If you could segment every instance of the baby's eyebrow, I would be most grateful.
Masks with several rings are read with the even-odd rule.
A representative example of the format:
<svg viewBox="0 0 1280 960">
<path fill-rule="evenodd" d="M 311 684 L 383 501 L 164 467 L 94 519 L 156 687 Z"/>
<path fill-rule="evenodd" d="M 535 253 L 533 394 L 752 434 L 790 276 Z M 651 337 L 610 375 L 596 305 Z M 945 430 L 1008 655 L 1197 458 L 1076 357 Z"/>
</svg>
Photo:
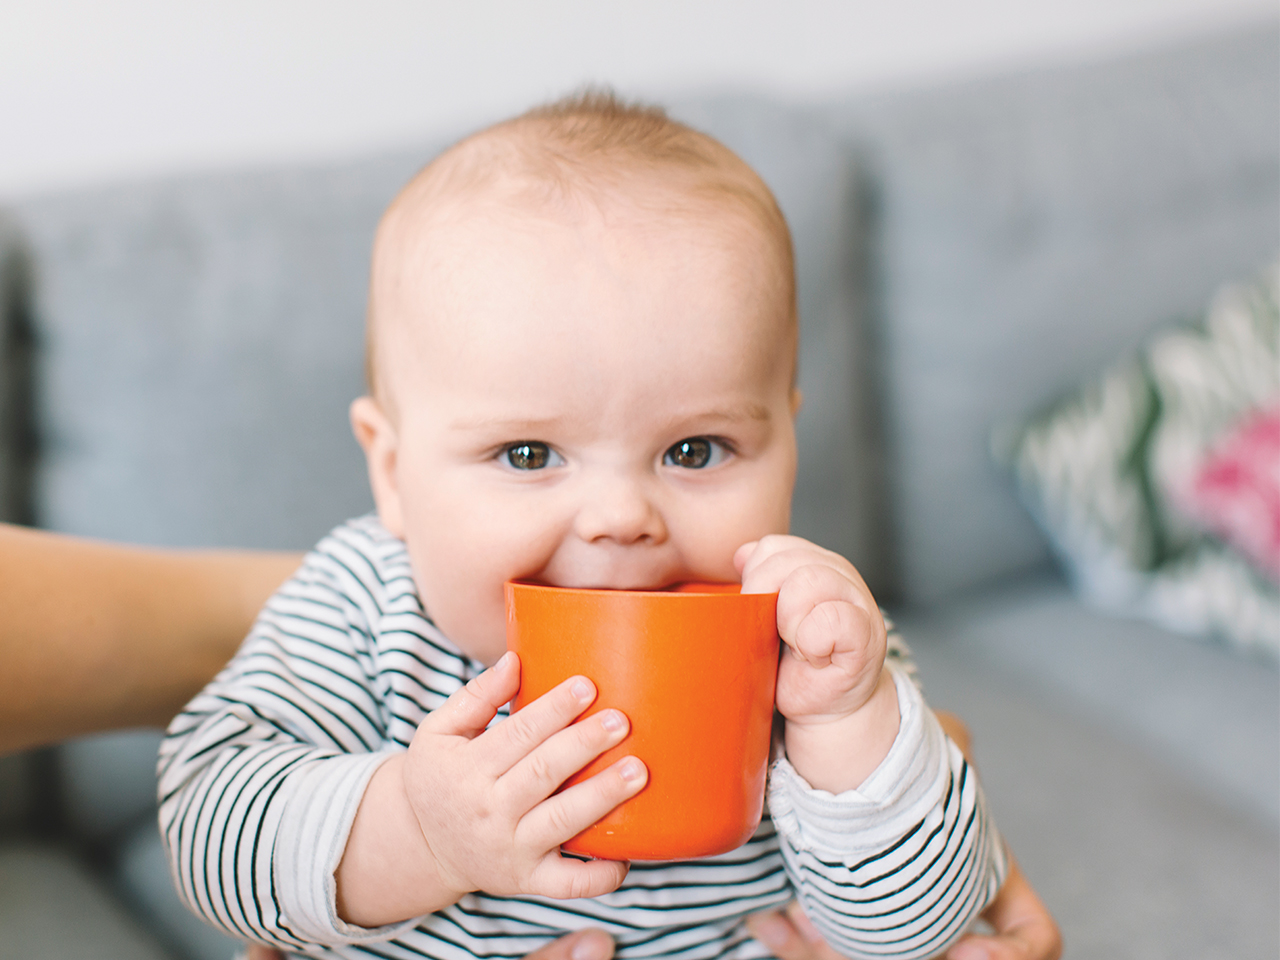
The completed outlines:
<svg viewBox="0 0 1280 960">
<path fill-rule="evenodd" d="M 544 432 L 548 432 L 567 422 L 569 418 L 562 416 L 539 418 L 535 417 L 465 416 L 452 421 L 450 425 L 456 431 L 477 431 L 496 432 L 521 437 L 531 437 Z"/>
<path fill-rule="evenodd" d="M 575 419 L 569 416 L 535 417 L 463 416 L 451 422 L 450 426 L 457 431 L 477 431 L 494 432 L 515 437 L 531 437 L 550 432 Z M 767 422 L 772 418 L 769 408 L 762 404 L 750 402 L 738 405 L 683 412 L 672 418 L 673 422 L 731 423 L 752 422 Z"/>
<path fill-rule="evenodd" d="M 699 413 L 698 417 L 710 420 L 730 422 L 753 421 L 767 421 L 772 418 L 769 409 L 764 405 L 757 403 L 746 403 L 741 405 L 724 408 L 717 408 Z"/>
</svg>

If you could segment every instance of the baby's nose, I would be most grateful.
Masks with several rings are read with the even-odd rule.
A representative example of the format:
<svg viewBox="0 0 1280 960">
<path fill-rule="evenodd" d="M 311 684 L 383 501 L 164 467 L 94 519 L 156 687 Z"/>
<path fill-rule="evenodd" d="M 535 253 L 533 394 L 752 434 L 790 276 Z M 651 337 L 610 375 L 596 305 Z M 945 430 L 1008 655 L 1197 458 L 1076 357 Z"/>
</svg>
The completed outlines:
<svg viewBox="0 0 1280 960">
<path fill-rule="evenodd" d="M 652 492 L 642 478 L 610 476 L 597 481 L 589 490 L 576 516 L 575 531 L 582 540 L 589 542 L 609 540 L 622 544 L 645 542 L 659 543 L 665 541 L 668 533 L 662 513 L 652 497 Z"/>
</svg>

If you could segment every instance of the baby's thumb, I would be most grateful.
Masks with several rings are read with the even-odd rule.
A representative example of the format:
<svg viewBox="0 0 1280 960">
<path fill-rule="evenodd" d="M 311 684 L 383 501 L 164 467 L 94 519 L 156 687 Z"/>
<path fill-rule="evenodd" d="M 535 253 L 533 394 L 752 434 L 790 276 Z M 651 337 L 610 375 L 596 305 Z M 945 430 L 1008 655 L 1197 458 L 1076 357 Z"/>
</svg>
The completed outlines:
<svg viewBox="0 0 1280 960">
<path fill-rule="evenodd" d="M 436 734 L 473 737 L 483 732 L 500 708 L 511 700 L 519 689 L 520 667 L 518 655 L 508 651 L 495 665 L 474 678 L 454 694 L 439 708 L 428 714 L 418 729 Z"/>
<path fill-rule="evenodd" d="M 748 561 L 758 545 L 759 540 L 753 540 L 740 546 L 735 553 L 733 559 L 733 563 L 740 577 L 742 574 Z"/>
</svg>

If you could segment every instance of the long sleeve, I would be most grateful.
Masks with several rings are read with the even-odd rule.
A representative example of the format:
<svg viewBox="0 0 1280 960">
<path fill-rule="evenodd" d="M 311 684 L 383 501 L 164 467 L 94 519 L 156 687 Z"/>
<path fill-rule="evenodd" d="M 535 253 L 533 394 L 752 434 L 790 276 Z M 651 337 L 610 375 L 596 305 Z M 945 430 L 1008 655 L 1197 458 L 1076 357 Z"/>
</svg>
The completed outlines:
<svg viewBox="0 0 1280 960">
<path fill-rule="evenodd" d="M 375 650 L 367 624 L 381 613 L 372 591 L 386 592 L 379 573 L 364 554 L 344 541 L 341 528 L 309 555 L 302 568 L 269 603 L 236 658 L 171 724 L 160 754 L 160 824 L 178 891 L 193 910 L 232 934 L 292 949 L 307 943 L 352 943 L 386 939 L 400 928 L 365 930 L 343 924 L 334 912 L 333 876 L 365 787 L 376 768 L 398 748 L 387 739 L 388 718 L 376 690 Z"/>
<path fill-rule="evenodd" d="M 936 956 L 963 934 L 997 892 L 1007 872 L 1007 853 L 991 819 L 976 775 L 956 746 L 947 738 L 905 669 L 890 660 L 901 716 L 898 735 L 886 759 L 858 789 L 837 795 L 811 788 L 784 759 L 777 760 L 771 774 L 769 803 L 788 873 L 807 914 L 832 946 L 850 958 L 924 958 Z"/>
</svg>

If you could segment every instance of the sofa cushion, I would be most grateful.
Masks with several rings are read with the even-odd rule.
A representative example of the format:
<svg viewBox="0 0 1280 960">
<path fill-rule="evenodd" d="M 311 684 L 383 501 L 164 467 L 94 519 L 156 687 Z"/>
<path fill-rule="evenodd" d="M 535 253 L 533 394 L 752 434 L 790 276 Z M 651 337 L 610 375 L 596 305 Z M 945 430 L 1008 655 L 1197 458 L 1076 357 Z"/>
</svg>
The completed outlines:
<svg viewBox="0 0 1280 960">
<path fill-rule="evenodd" d="M 950 662 L 969 663 L 980 673 L 990 670 L 993 684 L 1013 679 L 1033 698 L 1043 695 L 1064 705 L 1096 727 L 1147 752 L 1222 805 L 1264 823 L 1273 831 L 1280 829 L 1280 680 L 1275 662 L 1243 657 L 1225 645 L 1204 643 L 1140 621 L 1117 618 L 1090 609 L 1072 595 L 1066 582 L 1054 574 L 1011 581 L 958 598 L 928 611 L 904 611 L 896 616 L 907 642 L 923 654 L 943 647 Z M 925 675 L 926 688 L 934 705 L 946 707 L 946 686 L 935 687 Z"/>
<path fill-rule="evenodd" d="M 172 960 L 160 943 L 120 907 L 103 883 L 61 850 L 30 844 L 14 844 L 0 847 L 0 956 L 24 960 Z"/>
<path fill-rule="evenodd" d="M 925 602 L 1047 559 L 1044 541 L 985 452 L 991 425 L 1041 406 L 1114 358 L 1132 350 L 1158 324 L 1197 313 L 1223 278 L 1249 276 L 1272 258 L 1280 245 L 1280 47 L 1274 20 L 1221 37 L 1114 62 L 1057 68 L 832 106 L 833 121 L 865 150 L 878 189 L 874 331 L 879 343 L 889 443 L 889 478 L 904 595 Z"/>
<path fill-rule="evenodd" d="M 1082 595 L 1105 610 L 1147 618 L 1181 632 L 1219 636 L 1241 648 L 1280 657 L 1280 553 L 1280 511 L 1280 264 L 1254 283 L 1226 286 L 1201 321 L 1161 331 L 1143 349 L 1009 434 L 1010 449 L 1000 457 L 1011 465 L 1023 497 L 1048 534 Z M 1255 558 L 1218 534 L 1201 515 L 1201 481 L 1215 464 L 1222 491 L 1238 493 L 1224 511 L 1248 508 L 1238 519 L 1263 535 Z M 1246 448 L 1250 435 L 1266 440 L 1266 413 L 1274 410 L 1276 441 Z M 1260 509 L 1248 509 L 1251 496 Z"/>
<path fill-rule="evenodd" d="M 974 754 L 995 819 L 1028 876 L 1062 928 L 1068 957 L 1102 960 L 1123 956 L 1177 960 L 1276 957 L 1280 951 L 1275 899 L 1280 886 L 1280 770 L 1280 683 L 1274 666 L 1166 632 L 1156 626 L 1099 615 L 1083 606 L 1060 578 L 1042 577 L 987 590 L 896 618 L 916 657 L 930 705 L 959 713 L 972 731 Z"/>
</svg>

